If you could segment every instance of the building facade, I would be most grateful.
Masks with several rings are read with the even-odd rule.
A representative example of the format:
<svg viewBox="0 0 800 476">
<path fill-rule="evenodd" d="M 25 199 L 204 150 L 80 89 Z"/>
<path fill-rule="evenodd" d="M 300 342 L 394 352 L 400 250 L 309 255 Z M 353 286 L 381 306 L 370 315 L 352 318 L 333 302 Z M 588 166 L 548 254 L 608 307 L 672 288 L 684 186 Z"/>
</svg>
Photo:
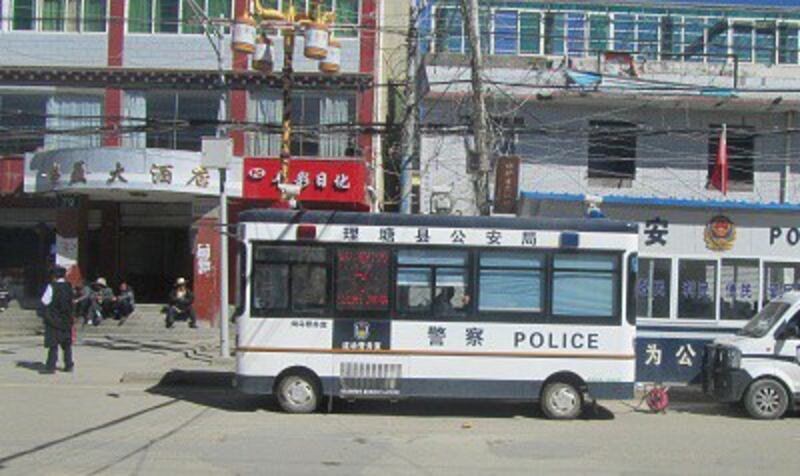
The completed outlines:
<svg viewBox="0 0 800 476">
<path fill-rule="evenodd" d="M 796 112 L 800 104 L 798 34 L 800 11 L 777 1 L 684 1 L 658 2 L 636 1 L 601 2 L 481 1 L 480 21 L 492 169 L 502 156 L 520 157 L 519 175 L 511 178 L 521 192 L 514 212 L 525 215 L 582 216 L 587 195 L 601 199 L 606 217 L 640 222 L 640 265 L 637 291 L 639 327 L 639 380 L 684 381 L 697 379 L 704 343 L 716 336 L 732 333 L 774 296 L 800 284 L 800 261 L 796 215 L 800 208 L 800 179 Z M 419 170 L 421 211 L 425 213 L 477 214 L 474 179 L 475 158 L 471 127 L 472 114 L 468 41 L 464 35 L 459 2 L 437 0 L 427 9 L 421 27 L 429 92 L 422 104 L 423 132 Z M 729 178 L 727 195 L 710 186 L 723 127 L 726 131 Z"/>
<path fill-rule="evenodd" d="M 240 209 L 274 205 L 278 200 L 273 181 L 243 175 L 244 163 L 253 157 L 273 166 L 279 153 L 282 112 L 280 69 L 284 43 L 280 34 L 271 35 L 277 72 L 268 74 L 251 70 L 249 56 L 231 52 L 231 21 L 250 8 L 248 0 L 211 0 L 196 2 L 173 0 L 1 0 L 0 7 L 0 150 L 2 154 L 0 211 L 3 252 L 0 269 L 24 304 L 34 304 L 53 262 L 70 266 L 72 279 L 94 280 L 102 275 L 114 286 L 126 279 L 136 291 L 140 302 L 163 303 L 176 277 L 188 277 L 193 283 L 202 319 L 214 320 L 218 312 L 220 222 L 218 216 L 219 174 L 201 167 L 201 143 L 204 136 L 230 136 L 235 155 L 227 179 L 232 225 Z M 326 173 L 349 180 L 347 199 L 338 199 L 334 187 L 330 203 L 312 196 L 304 206 L 370 210 L 377 207 L 374 171 L 381 164 L 374 135 L 354 125 L 377 123 L 377 98 L 380 3 L 376 0 L 331 0 L 324 4 L 336 13 L 335 37 L 343 44 L 341 72 L 332 76 L 321 73 L 317 62 L 304 58 L 302 37 L 296 43 L 291 114 L 295 125 L 291 146 L 292 156 L 305 159 L 288 179 L 309 186 L 305 177 Z M 285 8 L 281 0 L 261 1 L 265 7 Z M 249 198 L 244 189 L 260 191 Z"/>
</svg>

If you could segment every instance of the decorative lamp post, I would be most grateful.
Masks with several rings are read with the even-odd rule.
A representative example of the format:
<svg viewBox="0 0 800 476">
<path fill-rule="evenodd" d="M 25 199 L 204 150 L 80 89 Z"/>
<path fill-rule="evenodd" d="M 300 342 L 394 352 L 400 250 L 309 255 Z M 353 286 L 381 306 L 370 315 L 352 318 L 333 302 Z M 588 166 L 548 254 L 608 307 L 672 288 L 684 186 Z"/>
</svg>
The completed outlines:
<svg viewBox="0 0 800 476">
<path fill-rule="evenodd" d="M 331 26 L 334 20 L 333 12 L 322 13 L 321 0 L 313 0 L 311 9 L 306 12 L 299 12 L 295 9 L 294 0 L 283 1 L 286 7 L 284 11 L 262 7 L 260 0 L 254 0 L 252 13 L 256 20 L 250 19 L 250 3 L 246 13 L 234 21 L 233 51 L 253 55 L 252 67 L 266 73 L 271 72 L 274 64 L 272 44 L 265 32 L 281 30 L 284 41 L 284 54 L 282 74 L 282 92 L 283 112 L 281 150 L 280 154 L 281 166 L 280 180 L 278 186 L 281 191 L 281 200 L 293 203 L 301 191 L 299 186 L 289 182 L 289 161 L 291 157 L 292 112 L 291 96 L 294 72 L 293 64 L 296 34 L 303 34 L 305 41 L 304 54 L 307 58 L 320 61 L 319 70 L 328 73 L 339 72 L 341 59 L 341 44 L 331 38 Z M 258 28 L 262 31 L 261 38 L 257 40 Z"/>
</svg>

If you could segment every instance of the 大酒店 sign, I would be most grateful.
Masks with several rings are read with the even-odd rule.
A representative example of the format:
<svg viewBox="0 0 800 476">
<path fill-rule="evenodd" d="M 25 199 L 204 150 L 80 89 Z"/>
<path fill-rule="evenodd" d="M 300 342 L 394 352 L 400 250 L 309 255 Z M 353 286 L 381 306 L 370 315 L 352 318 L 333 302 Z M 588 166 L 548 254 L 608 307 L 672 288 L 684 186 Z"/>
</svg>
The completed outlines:
<svg viewBox="0 0 800 476">
<path fill-rule="evenodd" d="M 303 203 L 360 210 L 369 210 L 370 204 L 367 194 L 368 170 L 365 160 L 322 159 L 290 159 L 289 164 L 289 182 L 299 185 L 301 190 L 297 200 Z M 244 162 L 243 187 L 243 198 L 250 200 L 260 200 L 277 201 L 282 196 L 279 189 L 281 165 L 279 159 L 265 158 L 246 158 Z"/>
</svg>

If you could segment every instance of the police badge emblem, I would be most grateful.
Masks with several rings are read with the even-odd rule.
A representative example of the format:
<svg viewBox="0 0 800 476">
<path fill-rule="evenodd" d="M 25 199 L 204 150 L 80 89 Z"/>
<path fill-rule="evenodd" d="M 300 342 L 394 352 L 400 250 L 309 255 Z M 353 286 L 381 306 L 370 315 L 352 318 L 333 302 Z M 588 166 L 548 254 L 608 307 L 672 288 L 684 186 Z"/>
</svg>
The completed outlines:
<svg viewBox="0 0 800 476">
<path fill-rule="evenodd" d="M 370 326 L 369 322 L 365 321 L 356 321 L 354 325 L 353 331 L 354 339 L 358 341 L 367 341 L 370 336 Z"/>
<path fill-rule="evenodd" d="M 704 236 L 704 240 L 708 249 L 714 251 L 726 251 L 732 248 L 736 239 L 736 229 L 734 224 L 728 217 L 721 215 L 717 215 L 711 219 L 705 227 Z"/>
</svg>

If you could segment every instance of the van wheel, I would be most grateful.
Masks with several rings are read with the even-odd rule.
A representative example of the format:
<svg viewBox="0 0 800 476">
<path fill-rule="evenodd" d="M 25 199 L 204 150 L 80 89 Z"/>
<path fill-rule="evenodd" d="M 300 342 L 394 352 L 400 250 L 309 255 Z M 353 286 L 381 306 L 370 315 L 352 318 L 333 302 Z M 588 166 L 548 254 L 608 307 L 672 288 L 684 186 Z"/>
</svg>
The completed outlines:
<svg viewBox="0 0 800 476">
<path fill-rule="evenodd" d="M 320 392 L 316 381 L 311 376 L 302 374 L 290 374 L 285 376 L 278 382 L 276 395 L 279 405 L 285 412 L 298 414 L 314 412 L 318 406 L 320 399 Z"/>
<path fill-rule="evenodd" d="M 551 419 L 566 420 L 573 419 L 579 416 L 583 407 L 583 401 L 582 396 L 578 389 L 572 385 L 560 382 L 555 382 L 547 385 L 542 392 L 541 405 L 542 410 L 547 417 Z"/>
<path fill-rule="evenodd" d="M 786 411 L 788 407 L 788 395 L 785 389 L 781 383 L 770 378 L 757 381 L 750 385 L 744 397 L 744 406 L 752 418 L 767 420 L 780 418 Z"/>
</svg>

